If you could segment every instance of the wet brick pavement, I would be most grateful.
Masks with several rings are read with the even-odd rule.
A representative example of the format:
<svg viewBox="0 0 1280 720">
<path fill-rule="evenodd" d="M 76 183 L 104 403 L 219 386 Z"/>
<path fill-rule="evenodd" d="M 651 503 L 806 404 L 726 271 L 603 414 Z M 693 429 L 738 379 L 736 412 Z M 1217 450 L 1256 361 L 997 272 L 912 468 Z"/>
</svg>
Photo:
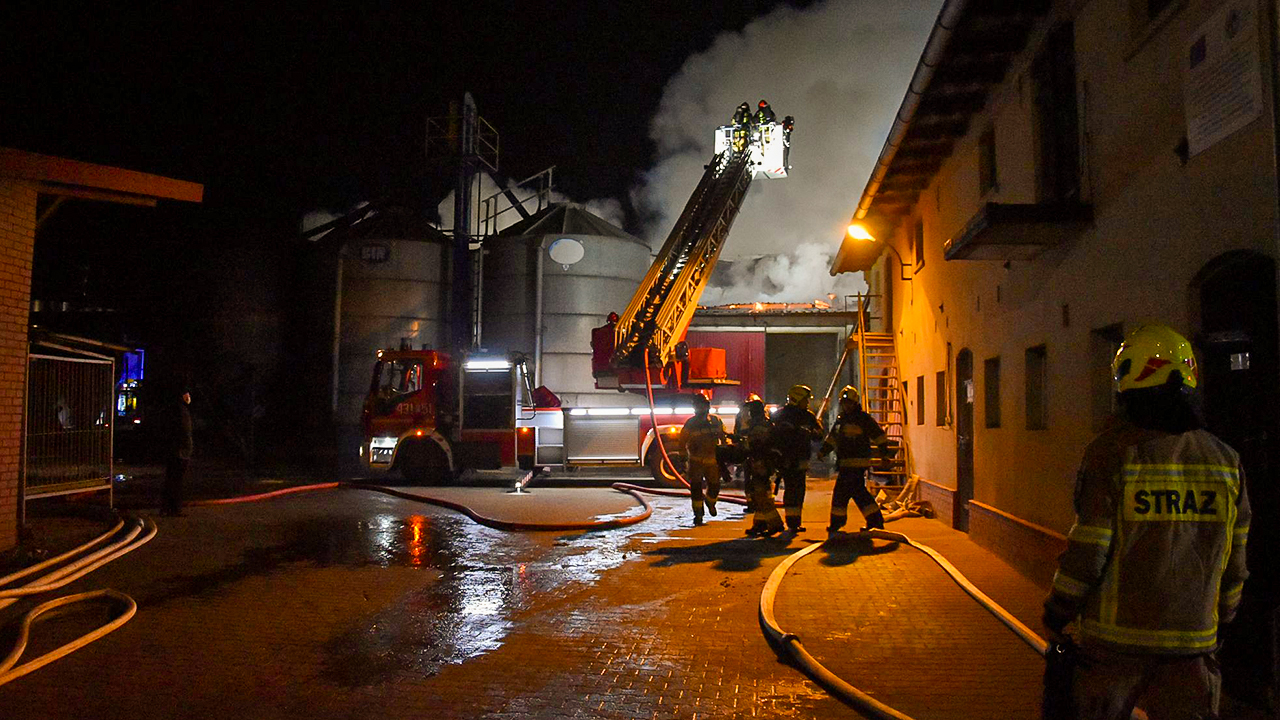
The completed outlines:
<svg viewBox="0 0 1280 720">
<path fill-rule="evenodd" d="M 724 506 L 720 517 L 701 528 L 690 528 L 687 501 L 656 497 L 654 518 L 633 527 L 594 533 L 506 533 L 477 525 L 450 511 L 370 493 L 329 492 L 238 506 L 191 509 L 185 518 L 158 518 L 161 533 L 152 543 L 62 591 L 109 587 L 131 594 L 141 607 L 133 622 L 84 650 L 0 688 L 5 718 L 387 718 L 391 717 L 850 718 L 860 717 L 774 655 L 756 620 L 759 594 L 770 571 L 786 556 L 822 534 L 831 483 L 814 482 L 806 510 L 807 534 L 795 539 L 749 540 L 739 510 Z M 802 637 L 810 651 L 864 690 L 921 718 L 1035 717 L 1032 705 L 1040 669 L 1035 655 L 971 601 L 931 561 L 910 548 L 863 555 L 820 550 L 800 562 L 778 595 L 779 621 Z M 940 523 L 913 519 L 893 526 L 941 550 L 978 584 L 1028 622 L 1038 615 L 1041 591 Z M 32 653 L 57 646 L 92 619 L 78 615 L 37 626 Z M 29 602 L 1 611 L 7 628 Z"/>
</svg>

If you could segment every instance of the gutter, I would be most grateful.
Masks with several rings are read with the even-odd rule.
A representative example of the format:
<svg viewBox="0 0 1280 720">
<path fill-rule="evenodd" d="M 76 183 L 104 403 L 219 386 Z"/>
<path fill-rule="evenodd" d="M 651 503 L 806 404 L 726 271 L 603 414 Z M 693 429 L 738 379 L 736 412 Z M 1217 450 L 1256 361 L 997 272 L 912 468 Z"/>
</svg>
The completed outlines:
<svg viewBox="0 0 1280 720">
<path fill-rule="evenodd" d="M 900 145 L 910 128 L 923 96 L 950 41 L 952 34 L 968 4 L 968 0 L 947 0 L 940 11 L 903 100 L 870 178 L 863 192 L 854 217 L 859 220 L 865 217 L 890 167 Z"/>
</svg>

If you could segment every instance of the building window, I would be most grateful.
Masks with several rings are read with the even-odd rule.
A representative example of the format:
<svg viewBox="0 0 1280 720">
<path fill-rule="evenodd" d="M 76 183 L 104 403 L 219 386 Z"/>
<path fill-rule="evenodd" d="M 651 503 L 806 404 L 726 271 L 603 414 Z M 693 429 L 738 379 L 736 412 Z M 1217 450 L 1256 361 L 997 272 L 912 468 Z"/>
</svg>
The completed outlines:
<svg viewBox="0 0 1280 720">
<path fill-rule="evenodd" d="M 937 400 L 936 407 L 936 425 L 940 427 L 947 425 L 947 418 L 948 396 L 945 371 L 937 371 L 935 384 Z"/>
<path fill-rule="evenodd" d="M 917 218 L 914 225 L 913 234 L 914 264 L 916 273 L 923 268 L 925 263 L 924 246 L 924 226 L 922 218 Z"/>
<path fill-rule="evenodd" d="M 1064 23 L 1051 30 L 1040 53 L 1033 62 L 1031 72 L 1034 88 L 1037 194 L 1038 202 L 1057 202 L 1080 199 L 1080 171 L 1078 117 L 1075 66 L 1074 29 L 1072 23 Z"/>
<path fill-rule="evenodd" d="M 979 156 L 979 195 L 983 196 L 993 189 L 998 189 L 995 136 L 994 127 L 989 127 L 980 135 L 978 148 Z"/>
<path fill-rule="evenodd" d="M 924 376 L 922 375 L 917 377 L 916 386 L 916 425 L 924 425 L 925 421 L 925 393 Z"/>
<path fill-rule="evenodd" d="M 1092 428 L 1094 432 L 1100 432 L 1117 409 L 1111 370 L 1112 362 L 1124 338 L 1122 325 L 1119 323 L 1092 330 L 1090 334 L 1090 386 L 1092 414 Z"/>
<path fill-rule="evenodd" d="M 1000 406 L 1000 359 L 998 356 L 984 360 L 984 401 L 985 427 L 990 428 L 997 428 L 1001 427 Z"/>
<path fill-rule="evenodd" d="M 1047 429 L 1047 348 L 1043 345 L 1029 348 L 1025 351 L 1025 378 L 1026 428 L 1030 430 L 1040 430 Z"/>
</svg>

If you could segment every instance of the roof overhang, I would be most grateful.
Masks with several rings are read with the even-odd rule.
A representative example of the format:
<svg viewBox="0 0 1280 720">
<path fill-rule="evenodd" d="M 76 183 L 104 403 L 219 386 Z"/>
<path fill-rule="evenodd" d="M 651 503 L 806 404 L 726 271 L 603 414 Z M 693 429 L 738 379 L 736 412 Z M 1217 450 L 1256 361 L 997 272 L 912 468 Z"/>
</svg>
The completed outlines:
<svg viewBox="0 0 1280 720">
<path fill-rule="evenodd" d="M 1003 82 L 1006 72 L 1017 55 L 1022 52 L 1039 19 L 1049 13 L 1052 0 L 947 0 L 941 9 L 888 136 L 858 204 L 854 219 L 877 218 L 893 221 L 909 214 L 916 201 L 951 153 L 955 142 L 967 134 L 972 117 L 983 110 L 991 92 Z"/>
<path fill-rule="evenodd" d="M 136 171 L 44 155 L 8 148 L 0 148 L 0 177 L 15 178 L 32 182 L 41 193 L 65 197 L 71 197 L 136 205 L 153 206 L 161 199 L 200 203 L 203 199 L 203 185 Z"/>
<path fill-rule="evenodd" d="M 943 248 L 945 260 L 1029 260 L 1046 249 L 1074 237 L 1093 220 L 1092 206 L 1069 202 L 1046 204 L 1012 204 L 986 203 L 966 224 L 956 236 L 947 240 Z"/>
</svg>

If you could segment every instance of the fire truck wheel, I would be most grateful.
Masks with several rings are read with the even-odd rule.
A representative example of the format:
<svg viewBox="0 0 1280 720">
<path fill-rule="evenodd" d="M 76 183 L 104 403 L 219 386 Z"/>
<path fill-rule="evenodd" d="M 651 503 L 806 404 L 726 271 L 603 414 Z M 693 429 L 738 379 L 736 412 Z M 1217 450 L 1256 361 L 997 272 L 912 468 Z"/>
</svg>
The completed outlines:
<svg viewBox="0 0 1280 720">
<path fill-rule="evenodd" d="M 427 485 L 436 485 L 447 484 L 452 478 L 447 456 L 439 447 L 429 442 L 417 442 L 407 446 L 400 452 L 404 453 L 397 464 L 405 480 L 412 484 Z"/>
<path fill-rule="evenodd" d="M 649 449 L 646 455 L 646 465 L 657 482 L 672 486 L 680 486 L 679 481 L 669 465 L 664 461 L 662 451 L 655 446 Z M 680 453 L 668 449 L 668 454 L 678 470 L 683 471 L 685 464 L 684 456 Z"/>
</svg>

